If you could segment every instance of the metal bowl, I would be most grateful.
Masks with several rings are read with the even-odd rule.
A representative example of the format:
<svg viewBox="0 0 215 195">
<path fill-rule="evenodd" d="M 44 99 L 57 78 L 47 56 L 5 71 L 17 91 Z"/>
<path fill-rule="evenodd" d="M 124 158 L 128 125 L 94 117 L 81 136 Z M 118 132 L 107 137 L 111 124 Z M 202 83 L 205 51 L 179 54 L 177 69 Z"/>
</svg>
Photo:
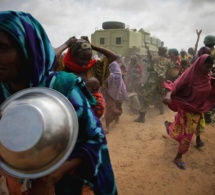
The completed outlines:
<svg viewBox="0 0 215 195">
<path fill-rule="evenodd" d="M 71 153 L 75 145 L 78 134 L 78 121 L 76 113 L 72 105 L 65 96 L 52 89 L 36 87 L 23 90 L 15 94 L 9 98 L 1 105 L 2 117 L 0 121 L 0 154 L 1 158 L 0 165 L 1 169 L 14 176 L 20 178 L 29 178 L 33 179 L 45 176 L 57 169 L 68 157 Z"/>
</svg>

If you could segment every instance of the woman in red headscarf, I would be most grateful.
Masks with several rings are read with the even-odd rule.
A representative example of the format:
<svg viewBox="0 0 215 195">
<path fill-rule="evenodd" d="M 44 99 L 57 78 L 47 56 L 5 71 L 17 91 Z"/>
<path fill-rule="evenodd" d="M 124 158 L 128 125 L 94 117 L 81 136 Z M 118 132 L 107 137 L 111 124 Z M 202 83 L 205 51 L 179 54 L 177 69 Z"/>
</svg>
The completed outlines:
<svg viewBox="0 0 215 195">
<path fill-rule="evenodd" d="M 164 98 L 163 102 L 168 105 L 170 109 L 176 112 L 175 121 L 172 123 L 165 121 L 166 129 L 171 138 L 175 139 L 179 142 L 178 153 L 174 159 L 174 163 L 181 169 L 186 169 L 185 164 L 182 160 L 182 155 L 188 151 L 193 135 L 199 127 L 201 117 L 201 113 L 205 112 L 211 109 L 215 103 L 215 79 L 211 76 L 211 72 L 213 65 L 213 61 L 212 57 L 207 54 L 204 54 L 197 59 L 194 64 L 183 73 L 178 79 L 173 82 L 169 81 L 163 83 L 168 92 Z"/>
<path fill-rule="evenodd" d="M 63 59 L 63 63 L 61 63 L 61 66 L 55 67 L 56 72 L 57 71 L 61 71 L 63 70 L 67 72 L 71 72 L 77 75 L 78 76 L 82 77 L 82 78 L 85 82 L 87 78 L 94 77 L 99 80 L 99 85 L 102 86 L 103 82 L 107 79 L 110 73 L 108 66 L 111 63 L 116 60 L 118 56 L 114 53 L 106 49 L 95 46 L 91 44 L 86 36 L 82 36 L 81 39 L 77 39 L 74 37 L 71 38 L 58 48 L 56 48 L 57 57 L 59 57 L 63 51 L 67 48 L 69 48 L 68 49 Z M 97 101 L 96 105 L 93 108 L 94 111 L 96 116 L 101 117 L 104 113 L 105 109 L 104 106 L 105 106 L 103 101 L 101 97 L 97 96 L 99 94 L 92 93 L 93 97 L 94 96 Z M 97 60 L 93 58 L 92 57 L 92 52 L 93 50 L 98 52 L 104 56 L 101 60 Z"/>
<path fill-rule="evenodd" d="M 89 42 L 88 37 L 82 35 L 81 39 L 77 39 L 73 37 L 69 39 L 61 46 L 57 48 L 56 49 L 57 57 L 60 57 L 61 53 L 66 49 L 68 48 L 68 49 L 63 59 L 63 66 L 61 67 L 55 67 L 55 70 L 60 71 L 58 70 L 63 70 L 69 72 L 75 73 L 76 75 L 81 76 L 83 80 L 90 77 L 95 77 L 99 80 L 100 84 L 101 85 L 102 85 L 104 80 L 106 80 L 110 73 L 109 74 L 108 64 L 109 64 L 116 60 L 118 56 L 113 52 L 104 48 L 98 47 L 94 45 Z M 92 52 L 93 50 L 103 55 L 103 57 L 101 60 L 97 60 L 92 57 Z"/>
</svg>

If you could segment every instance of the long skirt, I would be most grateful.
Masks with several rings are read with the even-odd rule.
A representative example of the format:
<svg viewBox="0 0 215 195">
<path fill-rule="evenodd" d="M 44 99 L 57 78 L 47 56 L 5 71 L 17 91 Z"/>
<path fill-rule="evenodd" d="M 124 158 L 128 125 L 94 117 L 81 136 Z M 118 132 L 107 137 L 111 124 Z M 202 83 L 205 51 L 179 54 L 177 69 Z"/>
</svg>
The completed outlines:
<svg viewBox="0 0 215 195">
<path fill-rule="evenodd" d="M 103 94 L 106 104 L 105 120 L 106 126 L 109 126 L 112 122 L 117 121 L 122 113 L 122 101 L 120 100 L 115 100 L 108 94 L 106 90 L 105 91 L 104 89 Z"/>
<path fill-rule="evenodd" d="M 188 150 L 194 133 L 199 134 L 200 127 L 199 129 L 201 118 L 201 114 L 197 113 L 190 112 L 180 109 L 176 115 L 175 117 L 175 121 L 169 126 L 169 133 L 170 137 L 174 139 L 179 142 L 178 152 L 181 154 L 185 154 Z"/>
</svg>

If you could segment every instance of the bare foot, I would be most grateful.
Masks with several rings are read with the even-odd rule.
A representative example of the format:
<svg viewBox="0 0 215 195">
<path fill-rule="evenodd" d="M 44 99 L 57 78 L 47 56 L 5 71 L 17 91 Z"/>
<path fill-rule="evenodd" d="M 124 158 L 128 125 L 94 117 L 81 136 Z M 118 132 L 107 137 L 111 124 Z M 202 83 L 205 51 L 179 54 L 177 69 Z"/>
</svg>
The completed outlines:
<svg viewBox="0 0 215 195">
<path fill-rule="evenodd" d="M 166 131 L 169 136 L 169 127 L 171 123 L 167 121 L 164 122 L 164 123 L 166 130 Z"/>
<path fill-rule="evenodd" d="M 199 135 L 197 136 L 196 137 L 196 147 L 203 147 L 205 144 L 201 139 L 200 135 Z"/>
<path fill-rule="evenodd" d="M 110 131 L 106 129 L 104 130 L 105 134 L 108 134 L 109 132 Z"/>
<path fill-rule="evenodd" d="M 206 144 L 201 140 L 197 140 L 199 141 L 196 141 L 196 147 L 202 147 Z"/>
<path fill-rule="evenodd" d="M 109 132 L 109 127 L 106 127 L 104 130 L 105 134 L 108 134 Z"/>
<path fill-rule="evenodd" d="M 115 121 L 115 124 L 119 124 L 119 119 L 118 117 Z"/>
</svg>

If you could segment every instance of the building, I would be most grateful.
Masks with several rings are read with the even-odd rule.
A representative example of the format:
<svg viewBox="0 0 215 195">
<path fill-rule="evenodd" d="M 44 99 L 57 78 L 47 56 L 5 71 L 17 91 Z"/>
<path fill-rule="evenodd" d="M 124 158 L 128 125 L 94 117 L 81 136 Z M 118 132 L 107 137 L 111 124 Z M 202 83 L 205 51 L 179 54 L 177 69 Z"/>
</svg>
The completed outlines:
<svg viewBox="0 0 215 195">
<path fill-rule="evenodd" d="M 125 24 L 121 22 L 110 21 L 102 23 L 102 28 L 104 29 L 98 30 L 96 30 L 91 36 L 91 40 L 92 44 L 94 44 L 100 47 L 106 48 L 117 53 L 122 56 L 124 56 L 132 54 L 147 55 L 147 50 L 145 46 L 146 43 L 151 53 L 153 53 L 157 52 L 159 46 L 163 45 L 163 44 L 160 39 L 156 38 L 157 37 L 150 36 L 150 33 L 142 28 L 138 30 L 136 29 L 130 29 L 127 27 L 125 27 Z"/>
</svg>

